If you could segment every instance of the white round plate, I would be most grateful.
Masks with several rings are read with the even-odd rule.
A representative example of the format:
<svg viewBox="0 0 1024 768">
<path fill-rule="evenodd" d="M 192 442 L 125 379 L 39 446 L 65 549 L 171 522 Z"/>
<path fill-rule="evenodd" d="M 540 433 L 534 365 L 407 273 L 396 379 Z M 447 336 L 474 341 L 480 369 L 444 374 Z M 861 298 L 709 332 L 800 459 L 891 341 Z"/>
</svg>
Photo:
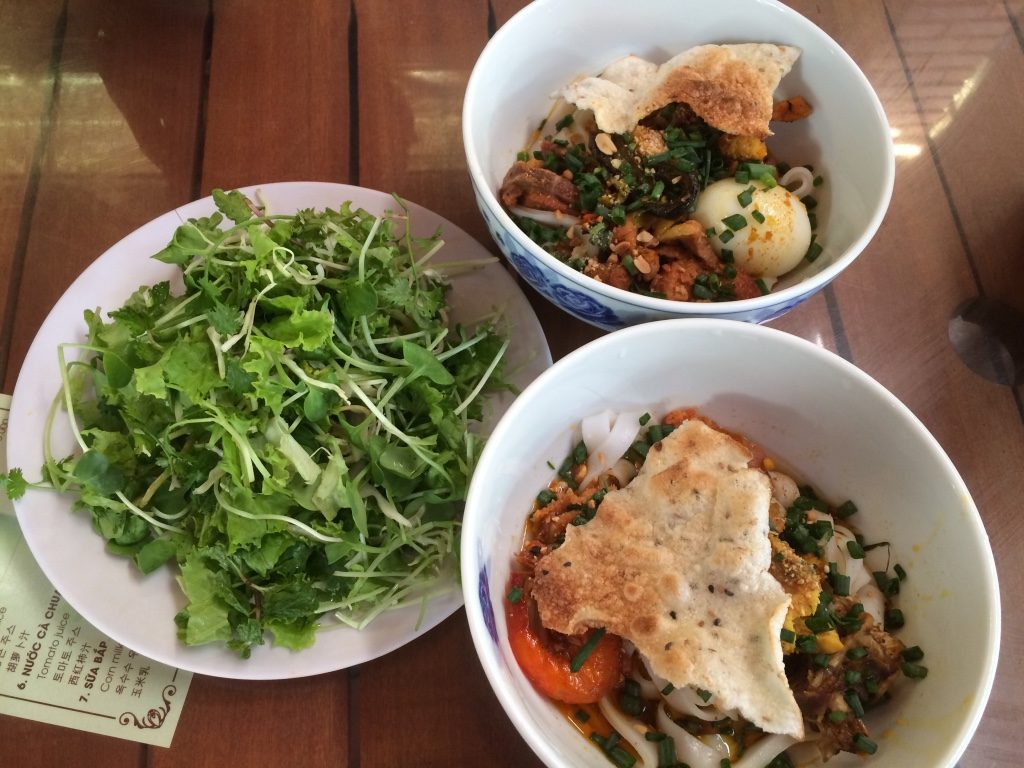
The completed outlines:
<svg viewBox="0 0 1024 768">
<path fill-rule="evenodd" d="M 174 616 L 185 604 L 175 580 L 175 569 L 165 567 L 143 578 L 130 560 L 106 553 L 102 538 L 93 532 L 88 514 L 73 511 L 74 496 L 34 489 L 14 504 L 21 529 L 40 567 L 59 592 L 89 622 L 116 641 L 156 661 L 198 673 L 240 679 L 274 679 L 307 676 L 349 667 L 384 655 L 431 629 L 462 606 L 462 594 L 455 582 L 449 595 L 430 600 L 421 619 L 419 606 L 387 612 L 361 631 L 334 625 L 320 629 L 314 647 L 297 652 L 269 644 L 256 648 L 247 661 L 222 646 L 187 647 L 177 639 Z M 138 286 L 178 277 L 179 268 L 149 258 L 167 245 L 177 226 L 192 218 L 209 215 L 216 210 L 210 196 L 162 215 L 118 242 L 86 269 L 59 300 L 42 325 L 26 357 L 13 396 L 8 443 L 8 465 L 23 468 L 31 480 L 43 463 L 43 435 L 46 416 L 60 383 L 57 347 L 62 342 L 84 342 L 87 333 L 82 311 L 99 307 L 106 311 L 120 307 Z M 512 277 L 496 261 L 482 269 L 454 277 L 450 297 L 454 319 L 469 323 L 499 308 L 504 311 L 511 340 L 506 360 L 507 375 L 520 390 L 552 363 L 540 324 Z M 241 190 L 251 197 L 259 192 L 271 213 L 290 213 L 307 208 L 337 207 L 346 200 L 373 213 L 397 209 L 397 202 L 386 193 L 340 184 L 295 182 L 259 185 Z M 435 261 L 491 258 L 487 250 L 454 224 L 420 206 L 408 202 L 414 236 L 430 236 L 440 227 L 445 244 Z M 52 433 L 54 455 L 70 455 L 73 445 L 72 433 L 60 411 Z M 491 398 L 483 433 L 488 433 L 515 396 L 510 393 Z"/>
</svg>

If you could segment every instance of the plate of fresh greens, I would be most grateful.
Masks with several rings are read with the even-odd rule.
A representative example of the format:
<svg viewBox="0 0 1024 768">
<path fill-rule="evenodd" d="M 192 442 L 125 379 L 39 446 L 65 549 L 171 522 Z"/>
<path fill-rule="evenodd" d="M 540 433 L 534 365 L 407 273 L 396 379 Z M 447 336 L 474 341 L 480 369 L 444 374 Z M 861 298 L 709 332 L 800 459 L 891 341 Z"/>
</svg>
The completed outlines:
<svg viewBox="0 0 1024 768">
<path fill-rule="evenodd" d="M 329 183 L 278 183 L 222 192 L 171 211 L 128 235 L 89 266 L 54 306 L 28 352 L 14 393 L 8 441 L 9 467 L 21 467 L 29 487 L 14 505 L 28 545 L 49 580 L 82 616 L 116 641 L 152 659 L 186 670 L 223 677 L 258 679 L 299 677 L 345 668 L 383 655 L 429 630 L 462 605 L 457 559 L 462 504 L 476 459 L 490 429 L 520 390 L 552 362 L 540 325 L 514 280 L 488 251 L 455 225 L 419 206 L 377 191 Z M 6 489 L 17 495 L 20 475 L 5 477 Z"/>
</svg>

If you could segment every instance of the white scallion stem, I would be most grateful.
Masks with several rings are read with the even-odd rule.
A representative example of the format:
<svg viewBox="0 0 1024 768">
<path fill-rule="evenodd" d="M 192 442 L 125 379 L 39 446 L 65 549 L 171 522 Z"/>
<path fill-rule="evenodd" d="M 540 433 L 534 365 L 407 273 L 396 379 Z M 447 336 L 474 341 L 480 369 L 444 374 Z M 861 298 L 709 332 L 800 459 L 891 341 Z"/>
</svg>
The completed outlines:
<svg viewBox="0 0 1024 768">
<path fill-rule="evenodd" d="M 478 382 L 466 399 L 453 411 L 454 415 L 459 415 L 465 410 L 480 393 L 500 361 L 509 345 L 509 340 L 506 339 Z"/>
</svg>

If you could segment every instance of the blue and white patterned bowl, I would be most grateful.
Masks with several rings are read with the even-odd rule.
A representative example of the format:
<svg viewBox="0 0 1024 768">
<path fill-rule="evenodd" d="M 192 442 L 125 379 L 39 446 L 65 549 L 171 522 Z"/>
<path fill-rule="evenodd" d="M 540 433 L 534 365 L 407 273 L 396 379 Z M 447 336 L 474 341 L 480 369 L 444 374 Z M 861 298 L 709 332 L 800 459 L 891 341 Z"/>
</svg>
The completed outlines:
<svg viewBox="0 0 1024 768">
<path fill-rule="evenodd" d="M 701 0 L 643 0 L 624 7 L 591 0 L 536 0 L 509 20 L 492 38 L 477 61 L 468 84 L 463 109 L 463 140 L 477 204 L 496 243 L 520 275 L 538 292 L 571 315 L 607 330 L 673 317 L 717 317 L 760 323 L 781 315 L 814 295 L 849 266 L 867 245 L 879 227 L 892 195 L 895 163 L 888 122 L 874 90 L 852 59 L 825 33 L 802 16 L 772 0 L 739 0 L 714 4 Z M 702 42 L 772 42 L 799 46 L 804 53 L 784 80 L 776 97 L 804 95 L 816 109 L 810 119 L 788 124 L 774 124 L 769 146 L 775 156 L 791 165 L 813 164 L 827 181 L 816 193 L 819 239 L 825 251 L 813 264 L 806 263 L 780 281 L 771 294 L 751 299 L 718 303 L 678 302 L 639 295 L 597 282 L 568 267 L 531 241 L 514 223 L 495 196 L 502 178 L 552 105 L 549 95 L 577 76 L 596 73 L 613 60 L 630 53 L 660 61 Z"/>
<path fill-rule="evenodd" d="M 607 760 L 521 673 L 509 647 L 503 608 L 514 556 L 523 545 L 525 523 L 535 498 L 572 447 L 581 418 L 605 410 L 662 413 L 673 407 L 689 406 L 760 443 L 775 460 L 834 502 L 849 498 L 858 505 L 857 524 L 869 541 L 891 541 L 893 557 L 908 573 L 899 601 L 907 623 L 900 636 L 908 646 L 921 645 L 930 673 L 925 681 L 896 687 L 890 704 L 870 712 L 868 723 L 879 744 L 879 753 L 866 762 L 850 754 L 830 760 L 826 768 L 953 767 L 981 718 L 994 678 L 1000 638 L 999 590 L 992 554 L 979 512 L 952 463 L 918 419 L 886 389 L 850 363 L 812 343 L 771 328 L 716 319 L 680 319 L 640 325 L 605 335 L 556 362 L 523 391 L 493 430 L 474 473 L 465 510 L 461 546 L 462 581 L 467 616 L 477 654 L 496 695 L 512 722 L 545 764 L 559 768 L 609 766 Z"/>
</svg>

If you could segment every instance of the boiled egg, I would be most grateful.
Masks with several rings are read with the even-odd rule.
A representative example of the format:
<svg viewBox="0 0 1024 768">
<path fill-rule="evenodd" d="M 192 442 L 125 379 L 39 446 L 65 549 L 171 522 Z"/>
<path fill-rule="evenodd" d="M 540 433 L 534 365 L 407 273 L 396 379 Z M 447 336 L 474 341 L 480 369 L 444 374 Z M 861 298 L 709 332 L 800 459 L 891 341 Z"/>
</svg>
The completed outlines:
<svg viewBox="0 0 1024 768">
<path fill-rule="evenodd" d="M 799 198 L 782 186 L 767 188 L 759 181 L 741 184 L 732 179 L 724 179 L 710 184 L 700 195 L 693 215 L 706 230 L 715 229 L 709 240 L 719 257 L 725 249 L 731 252 L 736 267 L 756 277 L 776 278 L 795 268 L 806 254 L 811 243 L 812 231 L 806 208 Z"/>
</svg>

